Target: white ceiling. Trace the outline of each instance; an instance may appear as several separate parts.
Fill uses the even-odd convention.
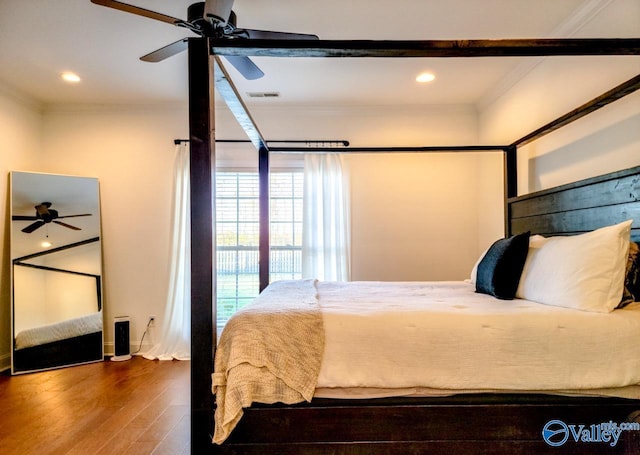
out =
[[[0,83],[44,104],[77,103],[185,103],[187,95],[186,52],[159,63],[144,63],[138,57],[190,34],[187,30],[93,4],[88,0],[0,0]],[[349,0],[235,0],[239,27],[318,34],[321,39],[405,39],[409,40],[580,37],[582,27],[603,11],[633,7],[630,14],[639,15],[636,0]],[[492,94],[527,59],[517,58],[449,59],[295,59],[261,57],[253,59],[267,75],[258,81],[247,81],[230,69],[233,78],[241,92],[280,92],[280,99],[251,102],[320,104],[338,102],[350,104],[477,104]],[[190,0],[130,0],[132,4],[184,19]],[[640,37],[640,16],[633,26],[620,26],[613,18],[599,28],[595,37]],[[415,83],[414,78],[422,69],[436,72],[437,80],[425,87]],[[82,76],[82,83],[71,86],[62,82],[58,76],[67,69]]]

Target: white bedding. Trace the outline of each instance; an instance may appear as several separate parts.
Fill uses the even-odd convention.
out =
[[[419,283],[363,282],[338,283],[319,282],[317,286],[325,332],[324,356],[318,379],[316,396],[342,397],[344,389],[361,388],[363,397],[392,395],[427,394],[444,395],[461,391],[547,391],[591,394],[616,395],[614,389],[640,383],[640,303],[609,313],[593,313],[545,305],[525,300],[499,300],[487,295],[474,293],[474,285],[463,282],[423,282]],[[627,394],[640,399],[640,387],[627,387]]]
[[[53,342],[102,331],[103,325],[102,312],[97,312],[88,315],[54,324],[47,325],[30,329],[24,330],[16,335],[15,344],[15,349],[18,350]]]

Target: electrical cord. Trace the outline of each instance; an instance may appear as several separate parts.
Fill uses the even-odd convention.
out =
[[[134,352],[132,354],[134,355],[140,352],[142,345],[143,341],[149,330],[151,323],[154,322],[154,318],[150,318],[143,333],[138,349]]]

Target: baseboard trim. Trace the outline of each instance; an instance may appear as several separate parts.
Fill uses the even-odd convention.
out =
[[[11,367],[11,353],[7,353],[5,354],[0,355],[0,372],[3,372],[10,369]]]
[[[130,343],[130,351],[131,355],[139,355],[143,354],[151,349],[154,346],[150,344],[144,344],[140,345],[140,341],[136,343]],[[105,342],[104,345],[104,353],[105,357],[110,357],[115,355],[115,347],[113,342]]]

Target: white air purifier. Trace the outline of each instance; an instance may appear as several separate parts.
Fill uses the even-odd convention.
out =
[[[130,348],[130,320],[128,316],[114,317],[114,355],[111,359],[111,361],[123,361],[131,359]]]

